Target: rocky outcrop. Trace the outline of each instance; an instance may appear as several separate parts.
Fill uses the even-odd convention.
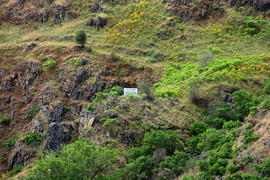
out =
[[[61,145],[66,143],[70,140],[71,136],[72,126],[67,124],[63,124],[55,123],[54,122],[50,124],[49,127],[48,131],[45,137],[46,140],[45,141],[44,149],[53,150],[58,150],[61,146]]]
[[[104,90],[112,87],[117,84],[113,81],[109,82],[106,82],[103,78],[99,76],[95,78],[97,82],[93,83],[86,83],[86,80],[92,77],[92,72],[82,67],[75,70],[68,70],[65,65],[61,67],[61,70],[59,74],[59,84],[59,89],[65,93],[67,97],[68,97],[75,100],[82,100],[93,101],[95,98],[95,94]]]
[[[107,24],[108,20],[106,18],[102,17],[98,17],[96,18],[92,19],[94,18],[89,19],[88,24],[89,26],[93,26],[97,28],[99,30],[101,29],[99,28],[104,28]]]
[[[232,6],[234,6],[238,8],[243,6],[247,6],[254,7],[255,10],[260,11],[266,11],[270,10],[270,2],[267,0],[244,0],[246,1],[240,0],[227,0],[228,3]]]
[[[39,116],[44,120],[50,122],[48,123],[55,122],[61,122],[63,120],[65,112],[64,105],[63,103],[58,103],[60,104],[53,105],[42,107],[39,113]]]
[[[31,157],[31,152],[27,149],[23,148],[19,148],[19,150],[15,151],[10,157],[8,161],[8,166],[11,170],[12,169],[14,165],[19,165],[19,164],[23,165],[27,165]]]
[[[57,4],[53,1],[49,1],[50,5],[45,7],[44,2],[42,1],[34,1],[18,0],[17,2],[13,3],[8,3],[1,13],[0,14],[0,22],[3,21],[7,21],[16,24],[23,24],[32,21],[44,23],[48,22],[50,18],[53,23],[56,24],[60,23],[62,21],[70,21],[68,20],[76,17],[76,14],[72,14],[68,6],[65,6],[61,4]]]
[[[185,22],[192,21],[199,21],[209,19],[210,17],[214,18],[217,17],[221,17],[223,16],[225,12],[218,1],[212,2],[202,1],[202,0],[195,4],[192,1],[188,0],[177,0],[179,1],[171,0],[167,0],[167,1],[170,5],[167,11],[172,14],[176,15],[180,20]]]

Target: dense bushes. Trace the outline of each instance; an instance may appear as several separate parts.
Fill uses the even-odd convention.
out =
[[[180,130],[172,131],[165,131],[158,130],[154,131],[150,131],[152,132],[146,134],[142,142],[146,145],[151,147],[153,149],[161,148],[165,148],[168,152],[172,153],[176,150],[179,150],[183,148],[183,142],[180,141],[180,138],[181,134]]]
[[[115,162],[116,158],[115,152],[104,147],[97,147],[86,139],[80,138],[76,142],[68,145],[64,147],[59,154],[52,152],[48,156],[44,156],[42,160],[37,161],[37,165],[30,173],[26,179],[93,179],[113,169],[111,165]]]
[[[235,84],[236,83],[251,81],[253,76],[260,75],[263,77],[269,75],[270,66],[269,65],[269,55],[261,54],[262,55],[246,56],[242,56],[236,55],[234,58],[222,57],[210,62],[205,66],[203,67],[196,63],[190,62],[185,63],[181,62],[169,62],[165,68],[165,74],[161,82],[156,83],[154,87],[156,88],[156,95],[161,96],[180,96],[187,93],[190,88],[190,85],[195,82],[204,82],[208,83],[213,82],[226,82]]]

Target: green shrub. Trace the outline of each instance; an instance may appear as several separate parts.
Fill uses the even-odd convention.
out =
[[[26,179],[87,179],[102,178],[98,176],[112,173],[113,168],[113,164],[116,160],[116,155],[114,151],[110,150],[105,147],[100,147],[96,146],[87,139],[80,138],[75,142],[63,147],[60,153],[50,152],[50,156],[44,156],[41,160],[37,161],[37,166],[33,168],[27,176]]]
[[[117,173],[116,171],[116,179],[147,179],[151,178],[153,174],[152,171],[152,170],[154,166],[153,159],[150,155],[146,156],[143,156],[143,155],[131,161],[127,164],[125,164],[124,168],[120,169]]]
[[[10,175],[14,175],[20,172],[21,172],[23,165],[21,164],[16,164],[18,165],[14,165],[12,170],[10,171],[9,172]]]
[[[11,116],[5,116],[1,114],[0,115],[0,124],[2,122],[7,124],[8,123],[11,121]]]
[[[117,86],[115,86],[110,89],[106,89],[102,92],[100,92],[96,93],[96,97],[94,101],[94,102],[98,102],[102,100],[107,98],[107,96],[112,95],[110,96],[117,95],[123,95],[124,92],[124,88]]]
[[[263,92],[266,94],[270,95],[270,79],[267,81],[266,82],[264,85]]]
[[[249,123],[245,128],[245,130],[243,134],[244,134],[243,141],[245,144],[258,140],[261,136],[259,135],[254,135],[254,129],[251,127],[253,127],[251,123]]]
[[[236,173],[231,175],[227,175],[226,178],[226,180],[263,180],[263,178],[257,173],[250,174],[246,173],[238,172]],[[267,180],[266,178],[265,180]]]
[[[150,63],[154,63],[158,62],[162,60],[162,56],[160,52],[159,51],[155,51],[150,53],[152,54],[149,56],[147,56],[143,59],[147,62]]]
[[[5,141],[4,145],[8,146],[9,147],[13,146],[13,144],[14,146],[16,141],[15,140],[17,136],[17,134],[14,135]]]
[[[207,126],[204,122],[200,121],[196,121],[191,127],[190,129],[193,134],[196,135],[203,133],[207,128]]]
[[[35,107],[37,108],[33,108],[33,109],[29,111],[27,110],[26,112],[27,118],[31,118],[35,117],[38,112],[40,111],[40,107]]]
[[[78,30],[75,35],[75,42],[81,45],[82,46],[84,46],[85,43],[87,38],[86,34],[84,30]]]
[[[263,176],[261,177],[268,177],[269,179],[270,175],[270,158],[266,158],[268,159],[264,159],[261,165],[256,164],[252,165],[254,166],[256,171],[260,174]]]
[[[252,98],[252,94],[248,94],[246,91],[242,90],[239,91],[235,92],[233,95],[233,101],[237,107],[237,111],[239,114],[239,118],[243,118],[250,113],[254,106],[256,108],[257,105]]]
[[[183,152],[178,152],[180,151],[176,150],[173,156],[169,156],[165,157],[165,161],[160,163],[160,168],[167,168],[171,170],[174,174],[178,176],[179,175],[183,172],[184,168],[185,167],[187,162],[189,159],[190,158],[188,154]]]
[[[92,103],[89,103],[87,107],[87,110],[90,111],[94,111],[95,109],[95,108]]]
[[[112,118],[114,119],[106,119],[106,120],[102,126],[105,127],[109,126],[114,122],[118,122],[118,119],[116,118]]]
[[[231,174],[237,171],[237,167],[232,163],[229,163],[226,168],[227,172]]]
[[[41,139],[42,135],[38,133],[31,133],[27,134],[25,137],[24,135],[23,141],[26,142],[24,143],[28,145],[33,143],[33,141],[36,145],[40,145],[41,143]]]
[[[151,149],[161,148],[165,148],[169,153],[173,153],[175,150],[179,150],[183,148],[183,143],[180,139],[181,135],[181,131],[179,130],[173,131],[169,130],[165,131],[158,130],[154,130],[149,133],[146,133],[142,142],[146,145],[148,145],[153,148]]]
[[[45,72],[51,69],[56,63],[56,61],[55,61],[51,59],[52,60],[49,60],[45,61],[42,65],[43,69]]]

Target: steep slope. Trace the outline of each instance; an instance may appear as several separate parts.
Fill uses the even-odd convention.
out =
[[[45,150],[60,152],[63,145],[71,144],[77,140],[79,136],[86,138],[98,146],[115,150],[121,150],[116,161],[112,164],[113,170],[104,170],[95,174],[96,178],[137,179],[204,179],[267,178],[269,162],[269,116],[270,62],[269,45],[270,31],[269,13],[270,5],[268,1],[215,1],[175,0],[162,1],[93,1],[89,0],[65,1],[6,0],[0,3],[0,122],[0,171],[3,179],[11,177],[23,170],[16,178],[29,173],[35,162]],[[75,44],[74,38],[76,31],[84,29],[88,38],[84,48]],[[123,96],[123,88],[138,87],[139,96]],[[32,174],[34,179],[41,178],[36,174]],[[62,179],[69,178],[64,173]],[[83,178],[93,179],[88,175]]]

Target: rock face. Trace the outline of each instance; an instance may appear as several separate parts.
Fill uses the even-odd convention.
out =
[[[64,104],[62,103],[59,104],[50,106],[51,107],[44,107],[39,111],[41,111],[40,113],[40,117],[43,119],[48,121],[49,122],[61,122],[64,116],[65,112],[64,108]]]
[[[99,28],[104,28],[107,24],[108,20],[106,18],[102,17],[98,17],[94,19],[89,19],[88,24],[90,26],[94,26],[99,30],[101,29]]]
[[[22,148],[19,149],[19,150],[13,153],[9,159],[8,163],[8,167],[11,169],[12,169],[14,165],[19,165],[19,164],[23,165],[27,165],[27,163],[30,159],[31,158],[31,154],[29,150]]]
[[[270,2],[267,0],[248,0],[244,1],[240,0],[227,0],[228,3],[232,6],[236,6],[238,8],[244,6],[249,6],[253,7],[258,11],[268,11],[270,8]]]
[[[92,72],[82,67],[75,70],[66,70],[65,66],[63,66],[59,75],[61,77],[58,82],[59,82],[60,86],[60,90],[64,92],[69,98],[76,100],[82,100],[93,101],[95,98],[95,94],[104,90],[112,87],[117,84],[113,81],[109,82],[104,81],[101,77],[96,77],[96,83],[86,84],[88,83],[82,83],[91,77],[92,77]]]
[[[57,3],[51,0],[49,2],[49,6],[45,6],[43,1],[34,1],[18,0],[17,2],[13,3],[8,3],[1,13],[0,14],[0,22],[3,21],[8,21],[15,24],[21,24],[26,23],[30,21],[32,21],[44,23],[48,22],[51,17],[53,23],[56,24],[60,23],[62,21],[67,21],[71,18],[76,18],[75,14],[72,14],[68,6],[65,6],[61,4],[57,4]]]
[[[46,140],[45,142],[44,149],[53,150],[57,150],[60,148],[61,144],[67,143],[70,139],[71,138],[70,134],[72,130],[72,128],[70,125],[64,124],[55,123],[51,123],[49,126],[48,132],[46,136],[45,135]]]
[[[191,0],[177,0],[179,1],[171,0],[167,0],[167,1],[170,5],[170,6],[167,11],[170,13],[175,15],[179,17],[182,21],[186,22],[191,21],[199,21],[208,19],[210,17],[222,17],[225,11],[224,10],[221,6],[218,1],[214,2],[199,1],[197,4],[193,4]]]

